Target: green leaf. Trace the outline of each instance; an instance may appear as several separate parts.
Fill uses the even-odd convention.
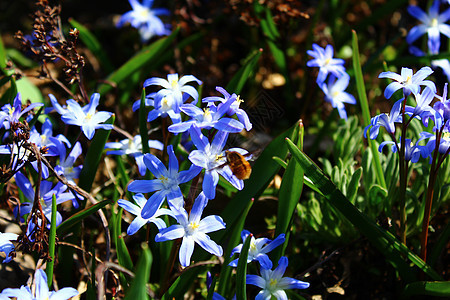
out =
[[[151,66],[157,63],[161,56],[172,46],[172,41],[175,39],[180,29],[179,27],[174,30],[170,36],[160,39],[145,48],[129,60],[117,70],[110,75],[105,81],[113,82],[117,84],[125,80],[135,72],[142,68]],[[102,85],[99,89],[99,94],[104,94],[112,89],[112,85]]]
[[[247,263],[248,253],[253,235],[249,234],[246,239],[244,243],[239,256],[237,268],[236,283],[236,298],[239,299],[246,300],[246,283],[247,267]]]
[[[231,289],[231,283],[230,276],[231,278],[231,273],[234,268],[228,265],[232,260],[231,253],[235,246],[239,244],[241,239],[241,233],[244,227],[245,221],[249,211],[252,206],[254,202],[250,201],[248,205],[239,218],[237,223],[233,226],[231,235],[227,243],[227,247],[224,253],[224,258],[225,258],[220,274],[218,291],[220,295],[232,297],[229,292]]]
[[[288,165],[287,162],[286,162],[282,159],[276,156],[272,157],[272,159],[276,162],[284,169],[286,169]]]
[[[97,39],[86,27],[72,18],[69,18],[69,22],[72,27],[76,28],[79,32],[79,38],[94,55],[98,60],[102,68],[107,72],[113,72],[114,68],[108,57],[106,53]]]
[[[398,271],[403,279],[407,282],[411,282],[415,280],[415,270],[406,263],[403,258],[405,256],[431,278],[435,280],[441,280],[441,276],[391,234],[380,227],[354,206],[350,202],[322,171],[316,164],[312,161],[290,140],[286,139],[287,144],[291,153],[304,169],[305,173],[317,186],[322,192],[327,200],[337,209],[363,234],[368,238],[371,242],[388,260]]]
[[[22,101],[30,100],[33,103],[42,103],[44,99],[41,92],[26,76],[22,76],[19,80],[16,81],[17,89],[17,91],[21,93]]]
[[[82,220],[98,211],[100,209],[111,203],[111,200],[104,200],[94,205],[84,209],[73,215],[69,218],[60,224],[57,228],[57,233],[58,235],[62,235],[64,233],[71,227]]]
[[[34,68],[38,66],[36,62],[22,54],[22,52],[21,52],[16,49],[6,49],[6,56],[12,60],[15,64],[19,64],[21,67],[28,68]]]
[[[142,149],[144,154],[149,153],[150,153],[150,151],[148,143],[149,138],[148,137],[147,116],[147,110],[145,104],[145,97],[146,99],[145,89],[143,88],[142,90],[140,102],[139,115],[139,126],[142,144]]]
[[[226,87],[226,90],[230,92],[230,93],[234,93],[239,94],[241,91],[247,80],[255,74],[258,61],[262,53],[261,49],[251,52],[244,61],[243,65],[230,81]]]
[[[363,116],[364,124],[362,125],[366,126],[369,125],[371,120],[369,106],[366,93],[364,81],[361,68],[358,41],[357,35],[355,31],[352,31],[353,62],[353,66],[355,74],[356,85],[358,93],[359,100],[361,107]],[[378,182],[383,188],[387,188],[386,183],[378,152],[374,143],[370,138],[367,138],[367,141],[373,153],[374,165],[376,172]]]
[[[122,236],[122,232],[121,227],[123,208],[120,208],[117,214],[117,216],[115,224],[114,236],[114,240],[116,247],[119,264],[130,270],[134,269],[133,268],[133,264],[125,242]]]
[[[209,300],[212,300],[213,298],[215,288],[217,280],[218,277],[213,275],[213,276],[212,280],[211,285],[208,290],[207,298],[205,299]]]
[[[80,175],[79,184],[81,188],[89,193],[91,189],[105,145],[108,139],[111,130],[97,129],[97,130],[88,150]],[[108,120],[103,123],[107,124],[113,124],[115,119],[113,114]]]
[[[56,232],[56,222],[57,211],[56,196],[54,193],[52,196],[52,210],[51,221],[49,237],[49,242],[48,240],[49,246],[49,255],[50,259],[47,263],[46,272],[47,278],[47,282],[49,289],[51,288],[53,281],[53,274],[55,258],[55,254]]]
[[[450,298],[450,282],[446,281],[437,281],[431,282],[421,281],[419,282],[414,282],[407,285],[406,286],[403,292],[403,297],[408,299],[413,296],[419,295],[424,296],[428,296],[445,297]]]
[[[0,36],[0,69],[4,72],[7,65],[6,64],[6,54],[3,42]],[[5,74],[6,76],[6,73]]]
[[[147,292],[147,286],[146,286],[150,276],[151,267],[152,263],[152,256],[150,251],[147,245],[143,242],[142,247],[141,256],[137,265],[137,269],[135,273],[135,277],[132,282],[130,288],[127,293],[124,299],[126,300],[149,299]]]
[[[354,201],[357,195],[357,192],[359,188],[359,182],[361,178],[362,172],[362,168],[358,168],[353,174],[347,187],[347,194],[346,192],[347,197],[351,203],[352,203],[356,202]]]
[[[295,159],[291,159],[289,162],[283,177],[280,188],[279,195],[277,218],[276,228],[274,238],[284,233],[286,236],[286,241],[283,246],[276,249],[275,253],[274,260],[278,260],[283,255],[289,239],[289,229],[295,209],[302,193],[303,187],[303,181],[304,173],[302,168]],[[303,142],[304,128],[301,121],[297,123],[299,128],[297,145],[301,150],[303,147]]]

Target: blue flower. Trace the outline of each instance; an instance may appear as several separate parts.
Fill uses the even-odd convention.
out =
[[[134,204],[129,201],[121,199],[118,200],[118,205],[132,214],[137,216],[130,224],[127,230],[127,235],[132,235],[138,231],[141,227],[148,223],[154,223],[159,230],[166,228],[165,222],[159,217],[163,215],[169,215],[175,217],[172,211],[168,209],[164,208],[159,208],[156,213],[148,218],[144,218],[141,216],[144,206],[147,201],[143,194],[139,193],[132,196],[137,205]]]
[[[237,120],[230,118],[221,118],[227,111],[235,100],[230,97],[226,102],[220,103],[217,107],[215,104],[211,103],[203,110],[192,104],[185,104],[180,107],[181,110],[192,118],[187,121],[169,126],[168,130],[173,133],[181,133],[190,129],[193,124],[202,129],[209,129],[214,128],[220,131],[235,133],[241,132],[245,125]]]
[[[415,96],[415,99],[417,104],[414,108],[408,105],[405,106],[405,113],[413,117],[419,116],[425,113],[429,113],[433,110],[430,105],[430,104],[435,97],[437,95],[428,87],[426,87],[422,93]]]
[[[247,275],[246,280],[247,284],[251,284],[260,287],[262,290],[258,294],[255,299],[258,300],[269,300],[273,296],[279,300],[288,300],[287,296],[284,290],[287,289],[304,289],[308,288],[310,284],[293,278],[283,276],[288,265],[288,258],[284,256],[279,259],[278,266],[275,270],[261,268],[261,276],[255,275]]]
[[[405,160],[414,163],[418,162],[419,159],[422,153],[422,156],[427,157],[428,151],[425,146],[421,146],[417,144],[415,146],[411,141],[411,139],[405,139]],[[394,153],[398,152],[397,151],[401,147],[400,143],[397,144],[396,142],[392,141],[385,141],[380,144],[380,145],[378,149],[379,152],[382,152],[383,147],[390,144],[392,145],[391,150]]]
[[[107,151],[106,155],[128,155],[133,156],[138,166],[139,172],[142,176],[146,174],[146,166],[143,160],[144,155],[142,152],[142,144],[141,135],[137,135],[132,139],[125,139],[118,142],[109,142],[105,144],[105,149],[117,149],[115,150],[111,150]],[[155,149],[162,151],[164,146],[160,141],[154,140],[149,140],[148,143],[149,147]]]
[[[434,82],[427,80],[423,80],[434,72],[432,70],[430,67],[424,67],[414,74],[412,69],[402,67],[400,75],[396,73],[388,71],[388,72],[381,72],[378,78],[389,78],[394,80],[394,82],[390,83],[385,90],[384,95],[387,100],[393,95],[393,93],[402,88],[403,88],[405,97],[412,93],[416,96],[420,91],[420,86],[423,85],[428,86],[436,94],[436,88]]]
[[[122,27],[126,23],[130,23],[131,26],[138,29],[141,36],[141,40],[145,42],[149,40],[154,36],[159,36],[166,35],[170,34],[169,26],[164,24],[158,16],[161,15],[169,15],[169,11],[167,9],[159,8],[151,9],[152,3],[153,5],[153,0],[144,0],[142,4],[135,0],[129,0],[130,5],[132,6],[132,10],[122,15],[117,24],[117,27]]]
[[[271,251],[278,246],[285,242],[285,234],[281,234],[277,237],[273,241],[267,238],[260,238],[256,239],[252,236],[251,238],[247,261],[248,263],[256,259],[264,269],[272,269],[272,262],[268,257],[267,253]],[[240,253],[244,244],[240,244],[233,249],[231,253],[231,256],[236,253]],[[242,239],[244,243],[250,233],[248,230],[243,230],[241,234]],[[228,264],[233,267],[237,267],[238,259],[236,259]]]
[[[148,218],[154,215],[161,205],[166,197],[169,203],[177,199],[182,198],[182,194],[180,189],[179,184],[187,182],[199,174],[201,168],[194,165],[191,166],[189,170],[178,172],[179,165],[173,149],[173,145],[169,145],[167,149],[169,156],[169,168],[167,169],[161,161],[155,156],[151,154],[145,154],[143,159],[145,164],[150,171],[156,178],[152,180],[135,180],[128,185],[128,191],[139,193],[144,193],[155,192],[147,201],[142,210],[141,216],[144,218]]]
[[[222,256],[223,252],[222,247],[216,244],[207,234],[208,233],[223,229],[225,228],[225,224],[222,219],[222,218],[216,215],[211,215],[201,219],[202,213],[208,202],[208,200],[202,191],[196,199],[191,210],[189,215],[182,206],[171,206],[171,208],[174,213],[178,223],[160,231],[156,236],[155,241],[160,242],[182,238],[182,242],[180,247],[179,258],[180,264],[184,267],[189,266],[195,243],[199,244],[203,249],[212,254],[218,256]]]
[[[368,138],[367,137],[367,132],[371,126],[369,135],[370,139],[375,139],[378,135],[380,126],[384,127],[392,136],[395,132],[395,123],[402,123],[401,109],[401,105],[403,100],[403,98],[395,102],[391,110],[390,114],[383,113],[372,118],[370,124],[365,127],[364,132],[364,137]]]
[[[12,258],[9,254],[16,249],[11,241],[13,241],[17,240],[18,236],[17,234],[11,233],[1,233],[0,231],[0,252],[2,252],[6,255],[2,262],[5,263],[11,262]]]
[[[96,112],[96,108],[99,103],[100,94],[95,93],[91,96],[90,103],[82,108],[77,102],[71,99],[67,101],[67,108],[64,112],[61,117],[62,121],[66,123],[66,124],[80,126],[82,131],[89,140],[93,138],[96,129],[102,129],[109,130],[113,129],[113,124],[99,124],[106,121],[112,116],[112,112],[99,111],[101,112]]]
[[[5,129],[9,129],[11,123],[16,123],[20,121],[19,119],[26,113],[37,107],[45,105],[42,103],[35,103],[31,104],[27,107],[22,110],[21,94],[18,93],[13,101],[13,105],[7,104],[3,106],[0,112],[0,128],[4,127]]]
[[[179,111],[179,106],[175,103],[173,95],[168,95],[163,97],[160,101],[152,101],[154,108],[153,110],[149,111],[147,122],[150,122],[154,120],[159,117],[165,118],[165,117],[169,116],[174,124],[181,122],[181,115]],[[174,108],[177,108],[178,112],[175,112]],[[147,98],[146,101],[147,103]]]
[[[179,80],[177,72],[174,74],[167,74],[167,80],[161,78],[155,77],[148,79],[144,82],[144,88],[150,86],[154,85],[164,87],[160,90],[154,95],[154,104],[155,108],[161,107],[165,105],[167,107],[171,106],[175,113],[180,113],[180,107],[189,97],[189,96],[193,98],[195,104],[198,100],[198,92],[193,86],[185,85],[189,82],[195,81],[200,85],[203,83],[193,75],[184,75]],[[167,103],[159,104],[165,97],[167,102]]]
[[[226,113],[229,117],[230,116],[236,115],[241,123],[242,123],[247,131],[251,131],[252,125],[247,114],[243,109],[239,108],[240,104],[244,102],[239,96],[234,93],[230,95],[224,88],[220,87],[216,87],[216,90],[220,92],[225,98],[218,97],[216,96],[206,97],[202,99],[202,102],[212,103],[216,101],[223,103],[227,103],[231,97],[233,100],[231,104]]]
[[[36,269],[34,279],[34,283],[35,287],[33,293],[28,286],[23,286],[20,288],[8,288],[3,290],[0,295],[16,299],[27,300],[66,300],[71,298],[79,294],[77,290],[71,287],[63,288],[57,291],[49,291],[47,280],[47,276],[45,272],[41,269]]]
[[[78,179],[83,165],[81,165],[74,167],[74,164],[77,159],[82,153],[82,148],[80,142],[76,142],[76,143],[67,157],[66,156],[66,144],[55,138],[51,138],[55,145],[58,150],[59,164],[55,166],[55,170],[58,175],[63,175],[67,179],[69,183],[75,184],[74,179]]]
[[[56,199],[56,204],[60,204],[67,201],[72,200],[76,197],[70,192],[65,192],[67,187],[59,181],[54,187],[52,182],[44,180],[42,180],[40,187],[40,195],[39,200],[46,218],[51,222],[52,208],[52,196],[55,195]],[[20,205],[20,216],[30,213],[32,208],[32,204],[34,201],[35,195],[35,191],[27,177],[20,172],[17,172],[14,176],[17,185],[22,192],[25,197],[29,202],[25,202]],[[57,223],[57,227],[62,221],[62,217],[58,211],[57,214],[56,219]]]
[[[189,160],[194,164],[206,170],[205,171],[202,187],[205,194],[208,199],[214,199],[217,185],[219,180],[219,174],[221,175],[235,187],[240,190],[244,187],[243,180],[238,179],[234,176],[229,166],[225,165],[226,161],[226,156],[225,151],[222,150],[227,140],[228,133],[223,131],[218,131],[215,136],[212,143],[210,144],[207,138],[202,134],[200,129],[194,124],[190,129],[191,138],[197,149],[192,151],[189,156]],[[238,148],[233,148],[228,151],[236,151],[244,155],[248,153],[246,150]]]
[[[319,67],[319,73],[317,79],[317,84],[323,83],[329,73],[333,74],[334,76],[338,78],[345,74],[344,60],[340,59],[333,58],[334,53],[334,49],[331,45],[327,45],[325,49],[320,47],[316,44],[312,44],[313,50],[308,50],[307,54],[315,58],[310,60],[306,63],[308,67]]]
[[[330,76],[328,84],[322,83],[318,84],[325,94],[326,100],[331,103],[332,107],[337,108],[341,118],[347,120],[347,114],[345,108],[344,103],[356,104],[356,99],[350,94],[345,92],[350,80],[350,76],[346,73],[336,80],[336,77]]]
[[[423,10],[417,6],[408,6],[408,13],[419,20],[423,23],[412,28],[406,37],[406,41],[410,44],[417,40],[421,36],[426,33],[428,34],[428,47],[431,54],[438,54],[440,46],[440,35],[441,33],[450,38],[450,26],[444,23],[450,19],[450,9],[448,9],[441,14],[439,14],[439,8],[440,2],[439,0],[435,0],[429,10],[427,15]]]

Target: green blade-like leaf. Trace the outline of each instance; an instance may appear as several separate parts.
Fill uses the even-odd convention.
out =
[[[234,93],[239,94],[242,90],[243,87],[248,79],[254,74],[255,74],[256,70],[257,63],[263,51],[259,49],[252,52],[245,60],[243,65],[230,81],[226,87],[226,90],[230,92],[230,93]]]
[[[294,129],[297,125],[297,124],[292,127],[281,134],[272,141],[264,150],[258,158],[253,166],[252,174],[249,179],[245,181],[244,188],[235,195],[221,214],[227,226],[232,226],[239,217],[240,213],[245,209],[252,198],[256,199],[264,190],[281,167],[271,158],[274,156],[285,157],[288,149],[284,141],[286,137],[291,136]],[[221,239],[230,233],[227,231],[216,233],[220,240]]]
[[[126,300],[149,299],[147,292],[147,286],[146,286],[150,276],[150,272],[152,263],[152,255],[147,245],[143,242],[142,247],[141,256],[137,265],[137,269],[135,273],[135,277],[132,282],[129,290],[128,290],[124,299]]]
[[[211,285],[208,290],[208,292],[206,300],[212,300],[213,298],[214,292],[218,277],[217,276],[213,276],[212,280]]]
[[[244,243],[240,253],[238,262],[236,278],[236,295],[237,299],[239,299],[246,300],[246,282],[247,268],[247,264],[248,252],[250,247],[251,239],[253,235],[249,234]]]
[[[69,17],[69,22],[72,27],[76,28],[79,32],[79,38],[94,55],[98,60],[103,69],[107,72],[113,72],[114,68],[108,57],[106,53],[97,39],[85,26],[73,19]]]
[[[418,282],[414,282],[407,285],[404,290],[403,294],[403,298],[408,299],[413,296],[419,296],[417,295],[426,296],[430,296],[443,297],[450,298],[450,282],[446,281],[439,281],[431,282],[422,281]]]
[[[104,148],[109,136],[111,130],[98,129],[91,143],[86,156],[79,178],[79,185],[84,191],[90,192],[100,161]],[[108,120],[103,123],[107,124],[113,124],[115,119],[113,114]]]
[[[274,255],[273,253],[275,262],[283,255],[289,239],[289,229],[295,209],[303,190],[303,181],[304,173],[302,168],[295,159],[291,159],[289,162],[283,177],[280,188],[279,195],[277,218],[276,228],[274,238],[281,234],[285,234],[286,242],[280,247],[275,250]],[[299,129],[298,133],[297,142],[298,148],[303,149],[303,142],[304,128],[301,120],[298,124]]]
[[[305,173],[323,193],[325,198],[349,220],[363,234],[369,239],[372,243],[389,261],[398,271],[403,279],[407,282],[413,282],[415,279],[415,270],[408,265],[402,257],[405,256],[431,278],[435,280],[441,280],[441,277],[428,265],[391,234],[380,227],[355,207],[320,169],[316,164],[312,161],[290,140],[286,139],[287,144],[291,153],[304,169]]]
[[[359,51],[358,40],[356,32],[352,30],[353,63],[353,66],[355,74],[356,85],[358,93],[359,100],[361,107],[363,116],[364,126],[370,125],[370,112],[365,87],[359,56]],[[384,188],[387,188],[386,183],[380,159],[378,155],[377,156],[378,151],[375,144],[368,137],[367,141],[372,151],[373,155],[374,162],[374,166],[376,170],[377,180],[380,185]]]
[[[6,62],[6,53],[3,42],[0,36],[0,68],[3,72],[7,72],[6,71],[5,69],[7,65]],[[6,76],[6,73],[5,74]]]
[[[134,269],[133,268],[133,264],[125,242],[122,236],[122,232],[121,227],[123,208],[119,208],[119,210],[115,224],[114,237],[113,237],[115,242],[119,264],[130,270]]]
[[[147,117],[147,110],[145,104],[145,97],[146,99],[145,89],[142,89],[139,112],[139,126],[142,144],[142,149],[144,154],[149,153],[150,153],[150,149],[148,143],[149,138],[148,138]]]
[[[82,220],[98,211],[100,209],[111,203],[111,201],[109,200],[104,200],[94,205],[84,209],[73,215],[58,226],[56,230],[58,235],[61,235],[67,231],[68,229]]]
[[[224,256],[225,260],[220,273],[219,284],[219,289],[218,287],[219,294],[231,297],[229,292],[231,288],[231,281],[230,279],[232,270],[235,269],[228,264],[232,261],[231,253],[235,246],[239,245],[241,238],[241,233],[244,227],[245,221],[249,211],[252,206],[254,202],[250,201],[246,209],[242,213],[237,222],[232,230],[231,236],[228,242],[227,248],[225,252],[224,251]]]
[[[49,242],[48,240],[49,246],[49,255],[50,259],[47,263],[46,272],[47,278],[47,282],[49,289],[51,288],[53,280],[53,274],[55,258],[55,254],[56,232],[56,222],[57,211],[56,196],[54,193],[52,196],[52,210],[51,221],[49,237]]]
[[[113,82],[117,84],[125,80],[135,72],[144,67],[149,66],[156,63],[160,58],[167,50],[171,46],[172,42],[175,39],[180,29],[179,27],[174,30],[170,36],[160,39],[145,48],[140,52],[134,56],[123,65],[106,79],[106,81]],[[104,94],[112,89],[112,85],[102,85],[99,89],[99,93]]]

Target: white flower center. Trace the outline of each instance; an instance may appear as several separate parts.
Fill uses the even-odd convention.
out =
[[[212,115],[210,110],[208,109],[210,108],[206,108],[204,111],[203,117],[203,121],[207,122],[211,122],[212,120]]]
[[[431,21],[430,25],[432,26],[430,27],[436,27],[440,24],[439,23],[437,18],[433,18]]]
[[[199,228],[199,224],[196,222],[192,222],[192,221],[188,224],[187,228],[188,226],[187,230],[188,228],[188,234],[191,235]]]
[[[178,81],[174,79],[172,80],[171,81],[171,85],[173,90],[177,89],[178,87]]]
[[[172,101],[171,101],[166,97],[164,97],[161,102],[162,107],[160,108],[164,111],[168,111],[172,109]]]

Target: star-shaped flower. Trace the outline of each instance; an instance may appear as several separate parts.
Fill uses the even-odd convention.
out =
[[[201,219],[202,212],[207,204],[208,200],[202,191],[196,199],[190,212],[189,215],[183,207],[173,206],[171,208],[174,213],[178,223],[160,231],[156,236],[155,241],[159,242],[181,238],[183,239],[180,247],[179,258],[180,264],[184,267],[189,266],[195,243],[199,244],[203,249],[214,255],[219,256],[223,255],[222,247],[216,244],[207,234],[208,233],[223,229],[225,228],[225,224],[222,219],[222,218],[216,215],[211,215]]]
[[[317,84],[323,83],[326,79],[327,75],[330,73],[338,78],[345,74],[344,60],[340,59],[333,58],[334,50],[332,46],[328,44],[325,48],[322,48],[316,44],[312,44],[313,50],[308,50],[307,54],[315,58],[310,60],[306,63],[308,67],[319,67],[319,73],[317,79]]]
[[[450,19],[450,8],[445,11],[441,14],[439,14],[439,8],[440,2],[439,0],[435,0],[429,9],[428,14],[423,11],[422,9],[417,6],[412,5],[407,7],[408,13],[422,22],[422,24],[413,27],[408,34],[406,40],[410,45],[415,41],[421,36],[426,33],[428,34],[428,48],[431,54],[438,54],[440,46],[440,35],[441,33],[450,38],[450,26],[444,23]]]
[[[96,109],[99,103],[100,94],[95,93],[91,96],[90,103],[82,108],[77,102],[71,99],[67,101],[67,108],[63,115],[62,113],[61,119],[67,124],[79,126],[87,138],[90,140],[93,138],[96,129],[100,129],[111,130],[114,126],[111,124],[99,124],[104,122],[110,118],[113,113],[104,111],[96,112]]]
[[[130,5],[132,6],[132,10],[122,15],[117,24],[117,27],[122,27],[126,23],[130,23],[132,27],[137,28],[141,36],[141,41],[146,42],[156,35],[157,36],[167,35],[170,34],[169,26],[164,24],[158,16],[161,15],[169,15],[169,11],[167,9],[159,8],[151,8],[154,0],[144,0],[142,4],[135,0],[129,0]]]
[[[273,240],[266,238],[261,238],[255,239],[253,236],[251,237],[250,246],[248,253],[247,263],[248,263],[256,259],[264,269],[272,269],[272,262],[268,257],[267,253],[271,251],[278,246],[285,242],[285,235],[281,233],[278,237]],[[240,253],[244,244],[240,244],[233,249],[231,253],[231,256],[236,253]],[[250,233],[248,230],[243,230],[241,234],[242,239],[244,243]],[[233,267],[237,267],[238,259],[234,259],[229,265]]]
[[[175,217],[172,211],[168,209],[164,208],[159,208],[156,213],[148,218],[144,218],[141,216],[144,206],[147,201],[143,194],[139,193],[132,196],[137,205],[134,204],[129,201],[122,199],[118,199],[118,205],[132,214],[136,215],[136,217],[130,224],[127,230],[127,235],[132,235],[138,231],[141,227],[148,223],[154,223],[159,230],[166,228],[166,225],[163,219],[157,217],[164,215],[169,215]]]
[[[278,266],[275,270],[261,268],[261,276],[255,275],[247,275],[246,280],[247,284],[251,284],[259,287],[263,289],[258,293],[255,299],[258,300],[270,300],[272,296],[279,300],[288,300],[287,296],[284,290],[287,289],[304,289],[308,288],[310,284],[293,278],[283,276],[288,265],[288,258],[284,256],[279,259]]]
[[[384,94],[385,98],[389,99],[393,94],[395,92],[400,89],[403,89],[405,96],[412,94],[417,95],[420,91],[420,86],[423,85],[428,86],[436,94],[436,88],[434,82],[427,80],[423,80],[434,72],[430,67],[424,67],[414,74],[412,69],[407,68],[403,67],[400,75],[396,73],[388,71],[389,72],[382,72],[377,78],[389,78],[395,80],[386,87]]]
[[[172,145],[169,145],[167,149],[169,156],[169,168],[167,169],[161,161],[154,154],[144,154],[144,163],[150,171],[156,178],[152,180],[135,180],[128,185],[128,191],[139,193],[144,193],[155,192],[147,201],[142,210],[141,216],[144,218],[148,218],[154,215],[161,206],[165,198],[170,202],[183,197],[179,185],[189,181],[193,178],[198,175],[201,170],[199,166],[192,165],[189,170],[178,172],[179,166],[178,160],[175,155]]]

